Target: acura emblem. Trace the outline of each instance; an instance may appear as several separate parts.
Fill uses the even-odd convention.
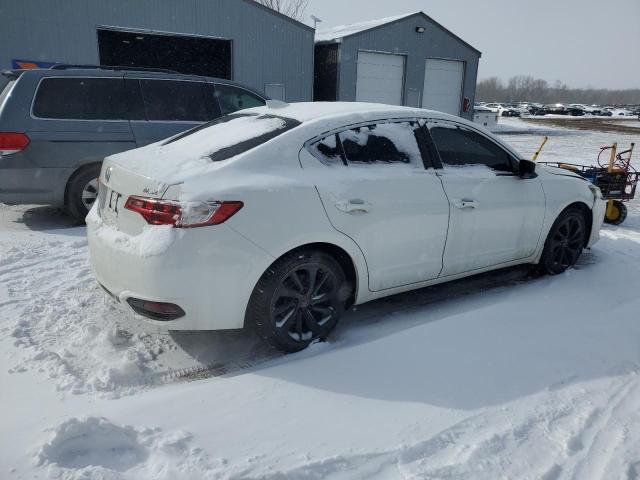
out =
[[[108,183],[109,182],[111,175],[113,167],[108,167],[106,171],[105,172],[105,179]]]

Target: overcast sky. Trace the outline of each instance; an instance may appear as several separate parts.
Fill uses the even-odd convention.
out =
[[[422,10],[483,53],[480,63],[479,79],[496,76],[506,79],[514,75],[530,75],[550,81],[560,80],[573,87],[640,88],[640,0],[311,0],[307,14],[314,14],[324,20],[317,28],[323,28]]]

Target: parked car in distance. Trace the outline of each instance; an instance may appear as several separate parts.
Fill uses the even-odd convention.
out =
[[[106,156],[155,142],[237,110],[263,105],[267,99],[260,93],[229,81],[146,69],[126,69],[107,67],[77,67],[60,65],[50,69],[6,71],[2,76],[7,82],[0,94],[0,202],[15,204],[48,204],[63,207],[76,219],[83,220],[97,197],[97,181],[102,161]]]
[[[521,113],[518,109],[509,107],[506,107],[502,109],[501,116],[506,117],[520,117]]]
[[[606,208],[599,189],[570,171],[539,166],[523,158],[506,143],[469,121],[435,111],[361,103],[303,103],[287,105],[280,102],[228,115],[160,143],[108,157],[103,164],[99,200],[86,219],[91,260],[96,279],[112,297],[137,314],[169,330],[211,330],[250,327],[273,346],[286,352],[298,351],[328,336],[347,307],[393,294],[517,264],[535,264],[544,272],[557,275],[575,264],[582,250],[597,241]]]
[[[565,113],[566,115],[575,116],[584,116],[585,112],[584,108],[577,106],[567,106],[565,109]]]

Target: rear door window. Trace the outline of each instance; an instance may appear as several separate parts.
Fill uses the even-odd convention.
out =
[[[413,122],[388,122],[349,129],[338,134],[347,163],[351,165],[364,164],[386,164],[405,165],[412,164],[423,167],[422,157],[416,137],[417,124]]]
[[[221,84],[215,84],[215,96],[217,97],[220,107],[222,115],[229,114],[244,109],[263,106],[267,103],[263,99],[253,93],[241,88],[229,85]]]
[[[344,159],[339,141],[338,134],[333,134],[315,142],[308,147],[309,152],[322,162],[329,165],[342,164],[346,163]]]
[[[32,113],[37,117],[51,119],[104,120],[128,120],[128,106],[124,86],[123,78],[66,78],[46,78],[42,79],[37,90]]]
[[[484,165],[496,171],[509,172],[513,171],[510,155],[498,145],[480,134],[465,128],[451,124],[452,125],[435,126],[430,129],[431,135],[444,165],[451,166]]]
[[[153,121],[171,121],[204,122],[214,118],[211,102],[206,83],[198,81],[186,81],[142,79],[140,81],[146,112],[147,119]]]

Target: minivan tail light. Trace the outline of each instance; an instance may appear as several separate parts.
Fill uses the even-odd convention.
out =
[[[176,228],[193,228],[219,224],[223,223],[233,216],[244,206],[243,202],[231,201],[186,202],[182,203],[173,201],[134,196],[130,196],[125,203],[125,209],[139,213],[150,225],[171,225]]]
[[[23,133],[14,133],[10,132],[4,133],[0,132],[0,156],[4,155],[8,155],[12,154],[17,153],[23,150],[29,145],[30,141],[29,137]]]

